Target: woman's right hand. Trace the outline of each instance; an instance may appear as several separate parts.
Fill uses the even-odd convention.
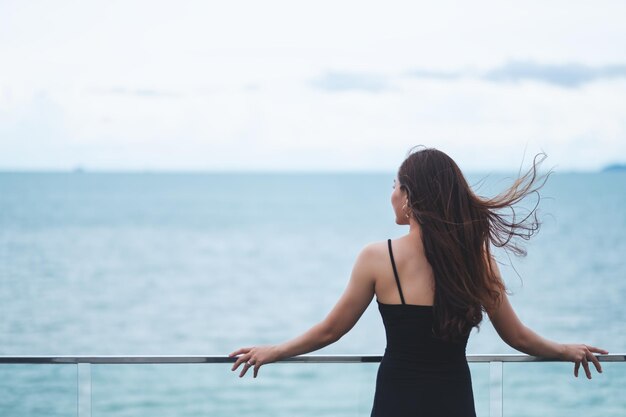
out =
[[[256,378],[260,367],[264,364],[272,363],[280,359],[281,355],[278,347],[273,345],[269,345],[267,346],[258,346],[241,348],[229,354],[229,357],[238,356],[231,370],[235,371],[243,362],[244,366],[239,376],[239,377],[243,377],[249,368],[253,368],[253,377]]]
[[[602,373],[602,367],[597,357],[593,353],[606,354],[610,353],[603,349],[583,344],[562,344],[562,350],[561,359],[573,362],[575,363],[574,372],[575,377],[578,377],[578,373],[581,363],[588,379],[592,378],[589,366],[589,361],[593,362],[596,369],[599,373]]]

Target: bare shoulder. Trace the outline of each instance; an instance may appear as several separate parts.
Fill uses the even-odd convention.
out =
[[[363,247],[359,256],[362,256],[371,259],[377,259],[381,258],[386,255],[387,251],[387,241],[376,241],[367,244]]]
[[[387,240],[383,241],[379,241],[371,242],[365,245],[361,250],[359,254],[357,259],[357,263],[358,263],[374,272],[387,260]]]

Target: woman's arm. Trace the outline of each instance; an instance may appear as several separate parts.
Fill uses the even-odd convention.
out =
[[[519,320],[510,303],[506,293],[502,293],[501,302],[495,310],[488,313],[491,322],[502,339],[509,345],[515,349],[530,355],[571,361],[575,363],[574,374],[577,378],[579,368],[582,362],[587,378],[591,379],[591,373],[588,364],[589,360],[593,362],[598,372],[602,372],[601,365],[593,353],[609,354],[606,350],[582,344],[560,344],[542,337],[526,326]],[[492,268],[501,280],[500,272],[496,262],[492,259]]]
[[[297,337],[278,345],[241,348],[233,352],[229,356],[240,355],[232,367],[233,372],[243,362],[244,366],[239,376],[244,376],[248,369],[254,365],[254,377],[257,376],[259,368],[264,364],[317,350],[337,341],[353,327],[371,302],[374,295],[374,289],[373,262],[376,258],[377,250],[375,244],[370,244],[363,249],[358,256],[354,265],[349,282],[343,294],[325,319]]]

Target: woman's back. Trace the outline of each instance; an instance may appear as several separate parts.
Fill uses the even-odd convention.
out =
[[[388,264],[393,276],[391,280],[399,303],[385,303],[379,298],[384,295],[385,299],[392,299],[384,274],[375,282],[378,306],[385,328],[387,344],[377,375],[375,396],[371,416],[424,416],[471,417],[475,416],[471,378],[465,355],[467,336],[455,342],[441,340],[433,335],[433,306],[427,302],[434,299],[432,288],[432,273],[425,259],[413,258],[401,256],[405,261],[402,269],[399,268],[394,256],[398,251],[393,249],[391,238],[387,242]],[[416,275],[400,280],[399,270],[404,272],[413,271]],[[415,293],[405,297],[404,286],[410,286]],[[405,245],[410,245],[411,241],[405,238]],[[411,250],[410,246],[405,246],[405,250]]]

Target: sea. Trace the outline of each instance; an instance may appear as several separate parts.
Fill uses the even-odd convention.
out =
[[[297,336],[325,318],[346,287],[357,253],[368,243],[402,237],[409,229],[395,224],[390,199],[395,172],[76,172],[0,172],[0,355],[226,355],[240,347],[279,343]],[[611,353],[626,353],[626,172],[575,173],[555,171],[538,194],[521,203],[520,214],[537,203],[541,229],[532,239],[519,241],[527,251],[526,258],[495,250],[515,311],[524,324],[543,337],[563,343],[583,343],[607,349]],[[230,364],[165,364],[91,365],[91,416],[370,416],[378,363],[276,363],[262,366],[257,379],[230,371]],[[502,408],[505,416],[626,416],[626,362],[604,362],[602,374],[592,371],[594,378],[574,377],[572,363],[504,363]],[[0,364],[0,417],[76,416],[78,386],[76,365]],[[386,343],[382,322],[374,300],[353,329],[337,342],[313,354],[382,355]],[[518,353],[501,340],[487,319],[470,336],[467,354]],[[505,189],[517,177],[515,173],[469,173],[466,177],[478,195],[490,197]],[[477,416],[490,415],[490,364],[471,363]]]

